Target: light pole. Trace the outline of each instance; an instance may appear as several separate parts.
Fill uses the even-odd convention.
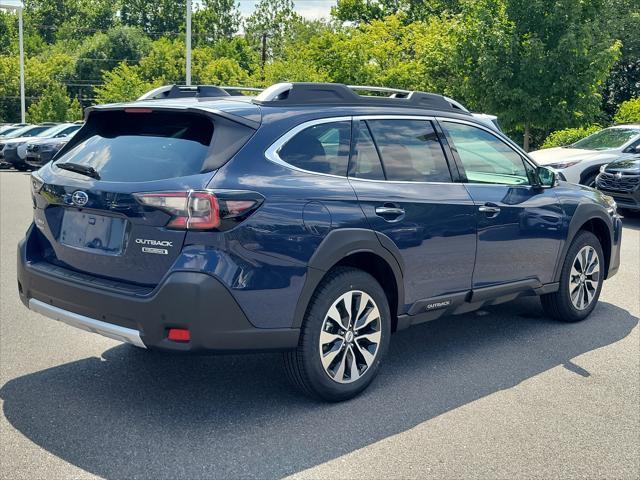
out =
[[[0,9],[16,10],[18,15],[19,35],[19,58],[20,80],[21,115],[21,122],[25,124],[25,98],[24,75],[24,59],[23,36],[23,17],[22,15],[24,6],[22,0],[0,0]]]
[[[186,0],[186,84],[187,86],[191,85],[191,12],[191,0]]]

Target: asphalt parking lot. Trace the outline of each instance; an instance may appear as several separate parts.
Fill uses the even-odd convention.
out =
[[[524,299],[477,313],[439,320],[396,334],[380,377],[360,398],[341,404],[321,404],[300,396],[283,378],[279,354],[243,356],[185,357],[151,353],[57,323],[26,310],[19,301],[15,281],[15,247],[31,220],[28,174],[0,170],[0,401],[2,405],[0,475],[2,479],[125,478],[364,478],[640,478],[640,344],[638,324],[640,313],[640,217],[625,219],[621,272],[605,284],[599,306],[586,322],[562,325],[544,317],[537,299]]]

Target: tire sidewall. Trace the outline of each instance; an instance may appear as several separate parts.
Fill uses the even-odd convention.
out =
[[[388,349],[391,332],[391,317],[387,298],[382,288],[372,276],[365,272],[353,269],[345,269],[325,283],[321,284],[318,290],[318,294],[314,296],[306,317],[304,326],[305,332],[302,350],[305,369],[313,388],[319,396],[332,401],[337,401],[349,398],[356,395],[367,387],[375,377],[380,367],[381,361]],[[373,298],[380,312],[381,324],[381,339],[378,352],[372,366],[368,368],[361,378],[351,383],[341,384],[331,379],[325,371],[320,358],[319,345],[321,329],[326,315],[332,304],[343,294],[351,290],[357,290],[365,292]]]
[[[559,286],[563,302],[566,306],[569,316],[568,321],[578,321],[583,319],[590,315],[597,305],[604,281],[605,271],[605,264],[603,251],[599,241],[593,233],[584,231],[578,234],[572,244],[567,253],[563,267],[561,279]],[[571,300],[569,290],[570,274],[573,263],[579,251],[586,246],[590,246],[594,248],[598,257],[600,268],[600,276],[598,286],[591,304],[585,310],[580,310],[576,308]]]

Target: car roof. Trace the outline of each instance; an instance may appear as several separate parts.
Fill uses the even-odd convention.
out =
[[[283,83],[274,85],[262,91],[245,87],[192,86],[180,87],[175,85],[160,87],[149,92],[133,102],[93,106],[87,109],[88,116],[95,111],[117,110],[128,109],[140,111],[145,108],[156,109],[175,109],[220,115],[256,128],[262,123],[263,119],[276,120],[282,118],[282,113],[286,111],[288,118],[301,117],[318,118],[345,115],[393,115],[446,116],[473,119],[472,115],[459,103],[447,97],[432,93],[392,89],[383,87],[351,86],[332,83]],[[257,95],[245,96],[237,93],[246,90],[261,92]],[[359,95],[357,91],[370,91],[375,95]]]

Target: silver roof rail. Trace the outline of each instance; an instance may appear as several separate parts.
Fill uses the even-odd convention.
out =
[[[352,90],[367,91],[384,93],[399,94],[408,95],[412,93],[411,91],[407,90],[393,88],[373,86],[351,85],[346,86]]]
[[[277,100],[280,95],[289,91],[293,88],[293,84],[286,82],[284,83],[278,83],[271,86],[262,91],[258,96],[254,99],[259,102],[267,102]]]
[[[460,103],[458,102],[457,101],[445,96],[443,96],[444,99],[450,103],[453,107],[461,110],[465,112],[470,113],[469,110]]]

